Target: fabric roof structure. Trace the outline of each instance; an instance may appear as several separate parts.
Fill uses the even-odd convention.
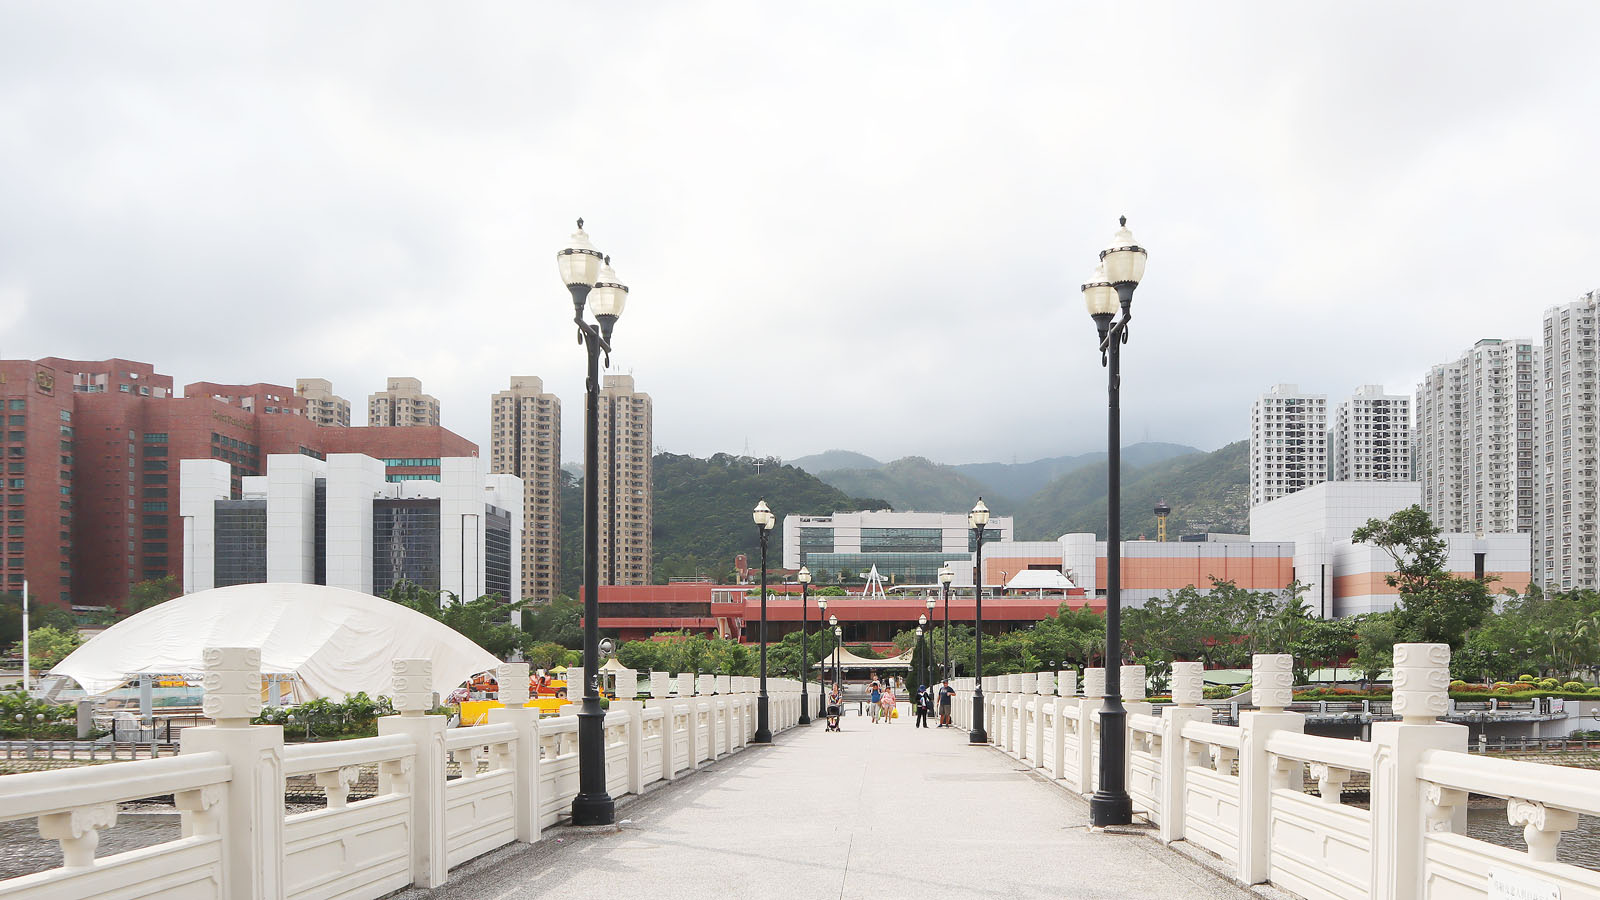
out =
[[[202,674],[202,654],[206,648],[251,647],[260,649],[262,674],[291,677],[294,703],[324,697],[335,700],[364,690],[369,696],[392,695],[392,660],[423,657],[433,661],[433,690],[444,696],[475,674],[495,668],[500,660],[448,626],[397,603],[365,593],[319,585],[272,583],[223,587],[182,596],[136,614],[90,639],[50,670],[73,679],[90,695],[105,694],[140,674]]]
[[[859,656],[842,647],[838,652],[840,670],[881,669],[910,669],[912,651],[908,650],[899,655],[882,659],[870,659]],[[819,669],[833,669],[832,658],[830,657],[812,667]]]
[[[1004,590],[1035,590],[1062,591],[1075,589],[1076,585],[1060,571],[1028,569],[1019,572],[1004,586]]]

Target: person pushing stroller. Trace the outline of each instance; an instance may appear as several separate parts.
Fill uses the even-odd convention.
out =
[[[826,709],[826,716],[827,722],[825,731],[840,732],[840,722],[842,711],[842,700],[839,688],[836,684],[830,692]]]

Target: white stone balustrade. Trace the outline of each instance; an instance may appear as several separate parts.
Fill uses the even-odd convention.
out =
[[[1258,709],[1243,712],[1239,727],[1213,724],[1211,707],[1202,705],[1205,675],[1199,663],[1175,663],[1172,675],[1173,703],[1156,716],[1136,711],[1129,686],[1138,673],[1123,670],[1130,747],[1130,790],[1138,814],[1157,825],[1163,841],[1184,840],[1225,858],[1243,881],[1271,884],[1315,900],[1434,900],[1512,896],[1600,897],[1600,873],[1556,861],[1562,834],[1576,828],[1579,815],[1600,815],[1600,773],[1466,754],[1465,728],[1436,721],[1447,708],[1448,647],[1402,643],[1395,648],[1396,711],[1402,721],[1374,723],[1370,743],[1304,735],[1302,716],[1285,710],[1293,698],[1289,657],[1262,655],[1253,660],[1253,691]],[[1001,677],[985,703],[1033,710],[1033,729],[993,732],[995,747],[1025,760],[1071,791],[1092,792],[1091,731],[1104,691],[1103,670],[1086,670],[1083,698],[1073,697],[1071,673],[1059,673],[1056,697],[1020,695],[1005,689],[1023,684]],[[1506,798],[1509,823],[1523,827],[1526,852],[1489,845],[1462,835],[1468,793]],[[1359,772],[1372,783],[1370,810],[1343,803],[1340,788]],[[956,722],[969,728],[973,680],[956,679]]]
[[[392,667],[396,715],[379,719],[379,737],[285,747],[282,727],[249,725],[262,706],[258,651],[250,648],[215,648],[205,651],[203,707],[218,724],[184,729],[179,756],[0,777],[0,821],[36,818],[40,835],[61,844],[63,866],[0,883],[0,897],[58,900],[116,895],[289,900],[317,897],[378,898],[406,888],[442,885],[452,867],[513,841],[531,842],[566,815],[578,786],[576,715],[541,718],[528,706],[528,665],[504,664],[496,670],[504,706],[489,712],[489,724],[450,729],[433,708],[432,663],[425,659],[398,659]],[[665,674],[652,674],[650,701],[628,700],[624,675],[606,718],[608,781],[614,796],[640,792],[656,781],[671,780],[743,747],[755,729],[755,679],[723,677],[724,694],[695,698],[690,676],[676,678],[679,696],[669,696]],[[181,838],[132,851],[98,858],[99,834],[116,823],[119,803],[171,794],[181,815]],[[771,728],[775,734],[794,726],[799,714],[799,682],[769,678]],[[284,812],[284,781],[307,776],[326,794],[327,808],[289,815]],[[349,792],[364,768],[378,770],[377,796],[351,801]]]

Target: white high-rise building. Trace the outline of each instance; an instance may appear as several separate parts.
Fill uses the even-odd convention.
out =
[[[1328,480],[1328,420],[1326,394],[1303,394],[1295,384],[1278,384],[1255,399],[1252,408],[1251,452],[1251,505],[1256,506]]]
[[[558,396],[545,392],[541,378],[531,376],[512,376],[509,389],[495,394],[491,400],[491,472],[517,475],[524,485],[524,529],[520,550],[524,597],[539,603],[552,602],[559,589],[561,490],[560,450],[561,442],[561,406]]]
[[[1597,396],[1600,392],[1600,362],[1597,358],[1597,307],[1600,303],[1600,291],[1596,289],[1569,303],[1548,308],[1544,313],[1540,389],[1541,412],[1535,437],[1538,491],[1542,494],[1534,535],[1534,577],[1548,589],[1597,588],[1597,469],[1600,465],[1596,447]]]
[[[1412,481],[1411,432],[1411,397],[1386,394],[1382,385],[1363,385],[1338,405],[1329,443],[1331,481]]]
[[[1535,423],[1538,419],[1538,347],[1529,339],[1482,339],[1455,361],[1433,366],[1418,385],[1415,448],[1417,479],[1422,485],[1422,505],[1442,531],[1468,534],[1534,532],[1537,470],[1534,446]]]

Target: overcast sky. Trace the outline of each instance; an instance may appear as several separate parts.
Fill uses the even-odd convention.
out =
[[[581,458],[583,361],[553,258],[580,216],[632,291],[613,362],[655,397],[655,443],[678,453],[744,452],[792,457],[833,447],[951,462],[1025,460],[1104,447],[1104,378],[1078,288],[1123,213],[1151,256],[1124,362],[1125,436],[1213,447],[1247,436],[1251,399],[1280,380],[1337,396],[1367,382],[1410,393],[1424,369],[1489,336],[1537,335],[1542,309],[1600,286],[1600,6],[1590,3],[1066,4],[352,4],[14,3],[0,3],[0,355],[146,359],[182,383],[330,379],[364,419],[365,399],[389,375],[413,375],[442,400],[444,425],[486,445],[488,397],[514,374],[538,374],[564,401],[564,458]]]

